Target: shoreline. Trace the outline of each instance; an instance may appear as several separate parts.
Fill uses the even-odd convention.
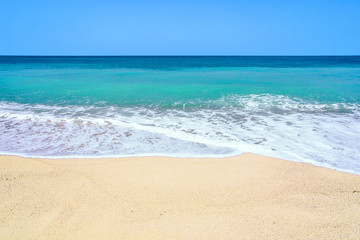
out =
[[[9,239],[160,239],[335,239],[360,239],[360,176],[313,165],[258,155],[250,153],[245,153],[239,156],[224,158],[192,158],[158,157],[49,159],[0,155],[0,234],[0,238]]]
[[[115,159],[138,158],[163,158],[196,159],[223,159],[236,157],[240,157],[245,154],[251,154],[269,158],[272,158],[287,161],[298,163],[307,164],[317,167],[333,170],[344,173],[347,173],[360,176],[360,173],[350,169],[346,169],[338,168],[332,166],[327,163],[323,163],[317,162],[313,160],[305,161],[301,161],[291,160],[279,157],[274,156],[270,156],[256,153],[249,152],[245,152],[240,154],[239,153],[227,155],[220,155],[217,157],[213,155],[191,156],[181,156],[161,154],[136,154],[128,156],[129,155],[98,155],[94,156],[86,155],[82,156],[82,155],[57,156],[35,156],[23,154],[10,153],[4,152],[0,152],[0,157],[4,156],[7,157],[15,157],[35,159],[62,160],[60,159]]]

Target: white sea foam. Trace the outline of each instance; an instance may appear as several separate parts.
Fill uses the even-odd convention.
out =
[[[31,156],[54,157],[85,157],[163,155],[193,157],[207,156],[212,157],[221,157],[250,152],[309,163],[355,173],[360,173],[360,122],[359,105],[346,103],[327,104],[306,102],[300,99],[291,99],[285,96],[259,95],[238,96],[234,95],[215,100],[203,102],[177,102],[172,108],[153,107],[80,106],[61,106],[34,105],[0,102],[0,151],[4,153]]]

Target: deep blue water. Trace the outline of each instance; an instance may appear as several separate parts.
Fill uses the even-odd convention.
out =
[[[30,67],[36,63],[38,67],[47,68],[77,68],[96,69],[103,68],[107,69],[130,68],[153,69],[164,70],[191,68],[234,67],[257,67],[280,68],[291,68],[298,67],[302,68],[311,67],[360,67],[360,56],[135,56],[103,56],[63,56],[65,57],[57,56],[0,56],[0,64],[21,64],[23,67],[28,65]]]

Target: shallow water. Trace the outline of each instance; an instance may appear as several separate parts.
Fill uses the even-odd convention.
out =
[[[80,157],[162,155],[199,157],[204,156],[221,157],[250,152],[310,163],[360,174],[360,57],[354,57],[108,57],[75,57],[71,58],[57,57],[0,57],[0,149],[2,153],[30,156],[63,157],[73,156]]]

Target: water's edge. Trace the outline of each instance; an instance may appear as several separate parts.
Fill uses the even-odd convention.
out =
[[[78,155],[70,156],[35,156],[24,154],[16,154],[5,152],[0,151],[0,157],[19,157],[27,159],[48,159],[52,160],[67,159],[80,159],[84,160],[91,159],[104,159],[102,160],[111,159],[118,159],[141,158],[155,157],[170,158],[176,158],[181,159],[185,158],[190,159],[216,159],[220,160],[235,157],[240,157],[245,154],[250,154],[277,159],[280,160],[292,162],[303,164],[309,164],[313,166],[318,167],[334,170],[340,172],[347,173],[360,176],[360,173],[352,170],[346,169],[336,168],[331,166],[327,164],[321,164],[317,162],[306,162],[296,161],[275,157],[249,152],[245,152],[240,154],[224,156],[206,156],[208,155],[200,156],[181,156],[161,154],[137,154],[129,156],[116,156],[112,155],[98,156],[82,156]]]

